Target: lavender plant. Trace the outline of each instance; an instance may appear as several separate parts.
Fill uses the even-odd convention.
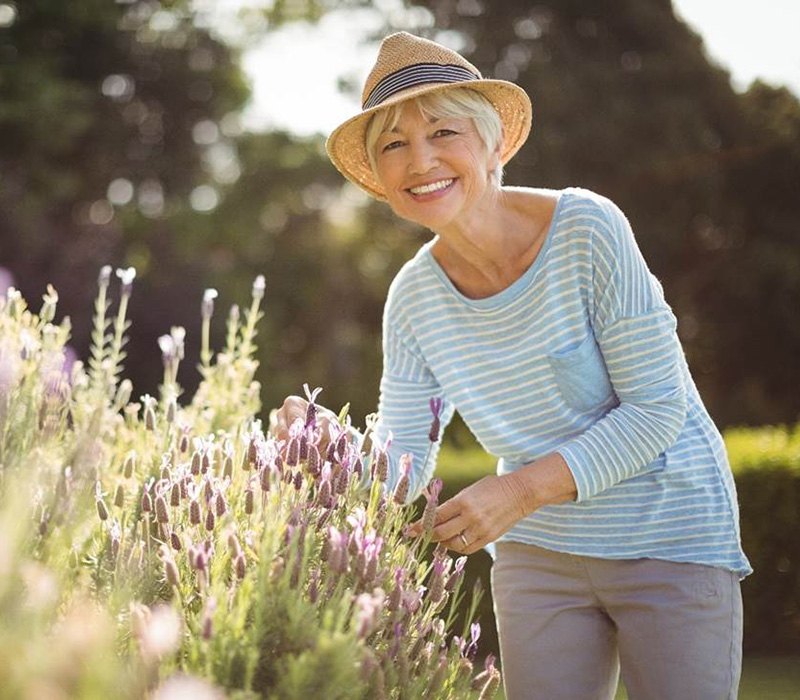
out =
[[[5,622],[8,611],[33,594],[23,581],[27,570],[52,583],[54,599],[28,616],[17,616],[0,631],[0,667],[57,637],[73,612],[92,607],[100,633],[87,643],[81,667],[103,677],[91,683],[123,683],[131,697],[167,697],[192,683],[232,697],[421,698],[492,697],[500,678],[492,662],[475,669],[479,627],[472,623],[453,637],[454,612],[462,600],[464,557],[454,561],[441,546],[429,557],[430,538],[408,539],[403,533],[414,512],[405,503],[402,478],[391,492],[386,485],[387,446],[355,439],[346,416],[332,426],[318,421],[315,401],[320,390],[305,388],[311,404],[307,415],[290,427],[288,440],[278,441],[262,427],[253,352],[265,281],[259,276],[243,319],[235,306],[228,315],[226,345],[215,357],[208,345],[216,292],[206,292],[202,307],[201,383],[192,400],[182,402],[177,378],[186,334],[178,327],[158,339],[165,371],[158,398],[144,395],[135,401],[130,381],[120,379],[134,271],[120,271],[120,299],[113,321],[108,321],[110,268],[100,273],[89,369],[78,363],[66,374],[61,367],[69,323],[53,326],[57,298],[51,289],[38,316],[28,310],[20,295],[11,289],[0,310],[0,519],[24,525],[0,530],[0,614]],[[21,694],[40,681],[71,688],[69,697],[95,697],[74,679],[35,669],[12,681]],[[427,533],[442,485],[437,480],[425,490]],[[440,404],[432,400],[432,441],[437,440]],[[42,655],[58,666],[63,650],[50,646]],[[108,658],[109,638],[116,653]]]

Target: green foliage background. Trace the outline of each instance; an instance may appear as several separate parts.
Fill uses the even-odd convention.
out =
[[[268,331],[260,352],[265,405],[273,405],[308,381],[324,385],[330,406],[350,402],[356,418],[374,410],[380,367],[380,314],[389,280],[427,235],[394,219],[385,206],[368,201],[344,182],[324,157],[323,138],[299,138],[287,133],[242,131],[238,120],[250,92],[240,65],[242,47],[226,43],[214,28],[208,4],[175,0],[6,1],[16,9],[16,20],[0,31],[0,264],[10,270],[27,298],[36,299],[50,281],[60,290],[64,311],[74,318],[73,344],[84,354],[90,330],[81,310],[88,307],[95,271],[104,263],[136,266],[140,276],[131,311],[140,320],[131,344],[130,372],[138,391],[152,391],[157,381],[155,339],[172,324],[185,325],[190,335],[199,331],[198,301],[204,287],[218,286],[224,298],[239,298],[256,272],[268,277]],[[699,38],[675,16],[669,0],[561,0],[554,2],[434,0],[402,3],[405,13],[383,2],[384,31],[400,27],[457,44],[485,74],[519,81],[533,96],[535,127],[529,142],[507,168],[507,183],[539,186],[587,186],[615,199],[630,216],[641,246],[679,318],[679,331],[703,396],[720,425],[793,422],[799,415],[800,329],[793,311],[800,293],[800,246],[796,246],[797,184],[800,179],[800,104],[788,90],[756,83],[744,94],[734,92],[726,72],[708,61]],[[282,26],[373,3],[252,0],[240,17],[248,41],[266,40]],[[198,212],[190,206],[191,193],[203,185],[216,189],[218,206]],[[129,203],[109,203],[108,185],[122,177],[133,188]],[[180,381],[190,390],[198,381],[192,356]]]

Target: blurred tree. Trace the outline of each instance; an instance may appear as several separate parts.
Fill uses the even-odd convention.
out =
[[[241,108],[248,94],[235,51],[195,26],[187,4],[178,2],[83,0],[65,3],[54,0],[31,0],[13,5],[14,19],[0,34],[0,260],[13,271],[26,297],[33,301],[51,281],[62,294],[64,308],[73,318],[76,345],[86,349],[93,283],[102,264],[134,265],[146,279],[141,295],[136,288],[132,303],[137,325],[131,362],[158,368],[155,338],[172,324],[187,324],[196,314],[202,290],[201,255],[178,258],[172,220],[183,211],[208,208],[217,195],[213,169],[214,148],[225,138],[226,121]]]
[[[351,400],[356,421],[374,409],[380,370],[380,315],[389,280],[428,234],[395,218],[385,205],[367,201],[328,164],[321,139],[299,139],[283,133],[243,133],[237,118],[248,97],[237,50],[219,38],[210,1],[0,0],[5,18],[0,29],[0,264],[12,270],[27,298],[35,300],[49,281],[56,285],[75,324],[75,345],[85,351],[94,280],[101,264],[136,265],[140,275],[132,298],[134,326],[128,367],[139,391],[153,391],[160,376],[156,338],[176,324],[187,326],[189,356],[180,377],[187,389],[194,386],[201,289],[216,285],[221,291],[214,327],[219,345],[226,305],[246,301],[254,275],[267,275],[267,313],[260,338],[265,405],[273,405],[306,382],[326,387],[323,397],[333,408]],[[641,245],[679,317],[679,330],[703,395],[719,423],[791,421],[800,413],[800,396],[793,389],[800,381],[800,328],[792,319],[800,276],[800,248],[795,244],[796,190],[800,168],[800,104],[788,91],[756,84],[744,96],[733,92],[727,73],[709,63],[699,38],[675,18],[669,0],[564,0],[554,1],[406,0],[407,13],[389,1],[380,3],[389,29],[404,28],[447,42],[467,54],[487,75],[519,81],[534,98],[534,131],[528,144],[508,166],[508,183],[590,187],[616,200],[630,216]],[[239,15],[238,30],[262,38],[284,23],[317,18],[337,7],[370,4],[362,0],[256,0]]]
[[[249,95],[236,50],[214,33],[214,3],[173,0],[76,1],[33,0],[23,3],[2,2],[6,19],[0,34],[0,264],[12,270],[26,298],[34,301],[51,281],[62,295],[61,309],[72,317],[74,344],[84,353],[88,345],[91,299],[98,270],[105,263],[136,266],[139,274],[131,304],[133,322],[127,369],[139,392],[153,392],[161,376],[155,339],[175,324],[187,327],[189,335],[181,381],[188,389],[195,385],[201,290],[216,283],[222,293],[219,306],[247,301],[254,276],[267,275],[270,312],[261,334],[265,399],[269,406],[289,391],[298,392],[304,380],[337,385],[336,402],[342,403],[347,389],[368,396],[359,383],[360,359],[369,356],[373,370],[380,358],[373,351],[375,328],[367,331],[359,315],[362,302],[354,265],[335,261],[354,245],[352,237],[325,217],[325,206],[338,198],[342,182],[328,162],[319,140],[295,141],[285,134],[245,134],[237,119]],[[318,0],[251,2],[238,16],[237,31],[255,36],[288,22],[317,19],[334,6],[364,4],[363,0],[335,3]],[[218,321],[216,341],[220,344],[224,325]],[[372,323],[379,324],[380,310],[372,313]],[[319,302],[338,299],[332,309]]]
[[[794,421],[800,412],[800,396],[794,389],[800,382],[800,326],[790,318],[800,283],[800,246],[796,244],[797,187],[800,182],[800,104],[790,92],[756,85],[744,96],[733,92],[728,73],[709,63],[700,38],[675,17],[670,0],[582,0],[486,2],[482,0],[424,0],[414,4],[428,8],[434,18],[427,34],[461,49],[488,76],[516,81],[528,90],[534,104],[534,129],[529,142],[507,167],[508,183],[556,187],[586,186],[614,199],[629,216],[648,262],[662,282],[679,319],[679,331],[701,391],[713,415],[721,424]]]

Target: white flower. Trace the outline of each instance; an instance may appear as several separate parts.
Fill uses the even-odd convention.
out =
[[[166,334],[158,337],[158,344],[160,348],[162,353],[165,357],[172,358],[175,354],[175,344],[172,336]]]
[[[115,271],[117,276],[121,281],[122,286],[128,286],[132,284],[136,276],[136,271],[134,267],[129,267],[125,269],[119,268]]]
[[[111,265],[104,265],[101,269],[98,278],[98,284],[101,286],[106,286],[108,285],[112,269]]]
[[[181,619],[178,614],[172,607],[165,605],[159,605],[149,611],[144,605],[132,612],[134,631],[138,638],[143,656],[148,659],[157,659],[176,650],[179,646],[182,629]]]
[[[224,696],[221,691],[205,681],[195,677],[178,674],[166,680],[155,692],[152,700],[223,700]]]
[[[254,281],[252,291],[252,295],[254,299],[259,299],[263,298],[265,289],[265,279],[264,275],[258,275]]]

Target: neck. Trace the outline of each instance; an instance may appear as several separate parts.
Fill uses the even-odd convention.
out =
[[[434,256],[459,289],[469,296],[487,296],[508,287],[531,263],[530,254],[531,247],[530,224],[512,197],[499,189],[494,195],[466,218],[452,223],[446,228],[434,232],[438,237],[432,249]]]

